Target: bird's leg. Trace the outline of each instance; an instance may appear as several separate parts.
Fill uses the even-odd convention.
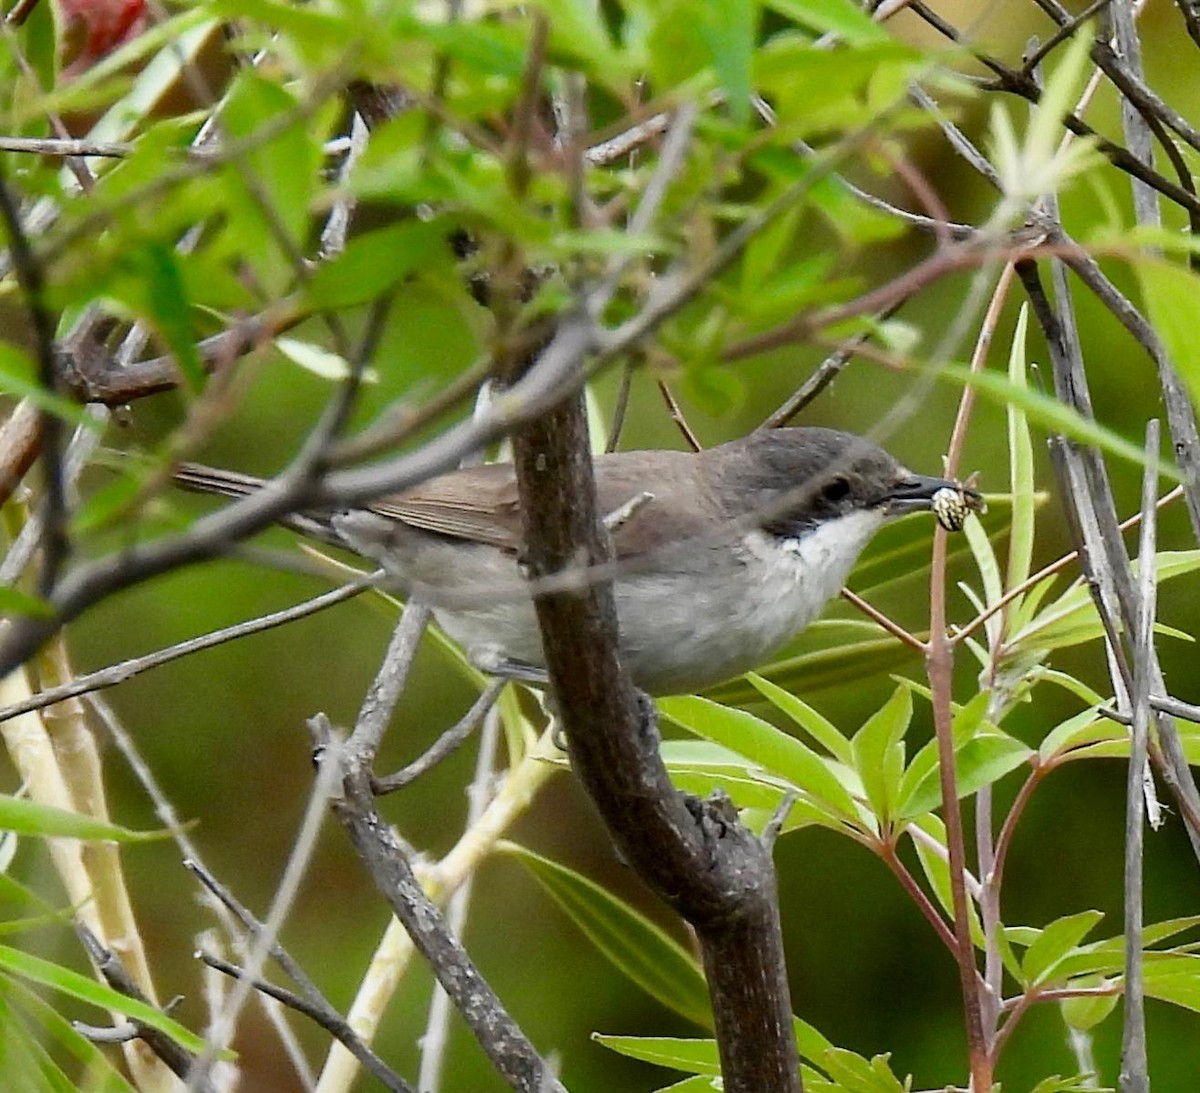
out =
[[[470,647],[467,651],[468,661],[481,672],[494,677],[544,688],[550,683],[546,669],[506,655],[499,646],[488,644],[477,644]]]

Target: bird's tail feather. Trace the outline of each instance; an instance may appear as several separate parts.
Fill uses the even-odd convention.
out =
[[[248,496],[260,489],[265,483],[265,479],[230,471],[187,462],[179,464],[174,473],[175,483],[181,488],[192,492],[217,495],[236,498]]]
[[[266,485],[267,479],[223,469],[185,462],[178,465],[173,475],[175,484],[182,489],[196,493],[214,495],[237,499],[250,496]],[[348,543],[332,527],[327,513],[311,511],[288,514],[279,518],[278,523],[306,536],[337,547],[346,548]]]

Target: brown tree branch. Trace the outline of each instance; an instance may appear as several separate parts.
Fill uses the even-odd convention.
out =
[[[616,616],[610,585],[592,585],[581,591],[541,594],[536,601],[550,679],[568,739],[573,768],[602,817],[622,857],[656,893],[678,911],[696,931],[709,984],[725,1089],[731,1093],[799,1093],[800,1083],[777,904],[774,870],[768,851],[719,801],[688,798],[673,787],[659,754],[653,707],[635,691],[617,656]],[[578,399],[526,426],[513,439],[525,523],[526,563],[535,579],[580,562],[601,564],[608,560],[608,543],[597,512],[585,416]]]

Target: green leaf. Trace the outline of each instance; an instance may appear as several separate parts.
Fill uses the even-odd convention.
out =
[[[1102,912],[1091,910],[1060,918],[1046,926],[1027,950],[1022,961],[1022,972],[1026,983],[1030,985],[1038,984],[1052,978],[1059,963],[1069,954],[1075,950],[1086,935],[1092,931],[1104,916]]]
[[[317,269],[305,290],[312,307],[317,310],[346,308],[371,301],[437,259],[448,260],[449,254],[446,241],[447,227],[441,220],[427,221],[413,220],[383,228],[352,238],[342,253]]]
[[[1200,957],[1192,954],[1148,954],[1143,970],[1145,995],[1200,1013]]]
[[[805,201],[817,210],[845,243],[858,246],[894,240],[906,231],[904,222],[866,203],[839,176],[817,177],[809,184],[805,194]],[[816,164],[796,156],[789,146],[786,150],[774,145],[751,157],[751,162],[791,185],[814,175]],[[834,287],[856,290],[859,282],[844,280]],[[821,256],[814,255],[807,257],[807,262],[814,262]]]
[[[853,766],[853,752],[851,744],[834,725],[813,708],[796,696],[756,673],[747,673],[745,678],[756,690],[774,706],[789,717],[835,758],[848,766]]]
[[[54,615],[55,609],[49,602],[33,594],[11,585],[0,585],[0,613],[23,615],[35,618],[48,618]]]
[[[845,43],[851,44],[886,41],[889,37],[887,30],[849,0],[765,0],[765,6],[804,27],[819,34],[833,33]]]
[[[194,394],[202,391],[207,379],[196,345],[197,339],[179,260],[173,247],[147,240],[129,248],[120,257],[121,274],[108,286],[111,293],[134,310],[153,327],[174,357],[187,390]]]
[[[539,0],[538,6],[547,14],[550,31],[549,49],[552,54],[570,58],[618,96],[624,94],[635,73],[631,58],[625,52],[615,48],[604,22],[601,7],[587,0]]]
[[[31,982],[37,983],[84,1002],[123,1014],[158,1030],[169,1036],[186,1049],[195,1053],[201,1052],[207,1047],[203,1039],[150,1005],[137,1001],[69,969],[11,947],[0,945],[0,969]]]
[[[317,190],[323,154],[320,145],[308,134],[295,97],[278,81],[262,75],[252,67],[241,68],[230,89],[222,117],[230,138],[260,137],[264,130],[279,129],[271,139],[257,141],[253,148],[232,159],[222,170],[226,186],[229,221],[227,237],[234,240],[243,258],[252,266],[267,292],[280,292],[296,278],[295,256],[303,253],[309,228],[310,204]]]
[[[908,828],[919,828],[936,844],[936,848],[930,845],[928,839],[912,837],[912,842],[923,871],[935,897],[945,913],[947,920],[953,915],[953,903],[949,871],[945,826],[941,819],[933,813],[927,813],[908,822]],[[975,945],[982,948],[983,934],[974,902],[968,898],[967,904],[971,935]]]
[[[711,54],[713,67],[720,85],[725,93],[727,109],[734,120],[743,125],[750,119],[752,86],[751,70],[759,15],[759,0],[709,0],[693,9],[699,17],[701,32]]]
[[[743,710],[733,709],[699,697],[680,696],[660,700],[658,705],[661,715],[694,734],[723,745],[748,759],[851,822],[857,822],[858,810],[851,794],[821,758],[802,742]]]
[[[811,694],[826,689],[878,678],[881,672],[901,669],[918,655],[911,647],[891,637],[878,637],[879,630],[873,623],[862,627],[854,623],[856,633],[873,635],[839,643],[831,648],[818,649],[792,656],[759,669],[759,674],[789,692]],[[708,696],[732,705],[754,702],[759,694],[749,683],[737,680],[709,689]],[[844,632],[847,624],[843,622],[813,623],[805,633],[806,642],[832,629]]]
[[[1018,633],[1009,638],[1013,648],[1024,646],[1046,649],[1062,648],[1088,640],[1097,635],[1097,628],[1102,629],[1094,604],[1087,588],[1082,582],[1075,582],[1056,600],[1049,604]],[[1161,584],[1180,576],[1200,571],[1200,550],[1186,551],[1164,551],[1156,555],[1157,580]],[[1136,576],[1139,564],[1135,559],[1131,564],[1132,572]]]
[[[886,703],[864,723],[852,740],[856,769],[863,784],[868,801],[881,826],[886,825],[893,817],[904,769],[904,737],[912,718],[912,698],[908,688],[898,686]]]
[[[704,976],[694,958],[656,925],[638,912],[577,872],[514,844],[505,844],[505,849],[514,854],[599,950],[626,976],[669,1009],[702,1026],[711,1027],[712,1020]]]
[[[970,513],[964,525],[964,533],[975,560],[983,587],[984,597],[984,604],[976,606],[981,612],[984,606],[990,606],[998,602],[1002,594],[1002,587],[998,562],[990,540],[976,514]],[[994,614],[986,621],[985,625],[990,641],[994,645],[999,637],[999,632],[1002,621],[999,614]]]
[[[133,1088],[113,1065],[104,1050],[85,1038],[76,1028],[30,986],[15,978],[0,977],[0,983],[10,995],[13,1010],[18,1010],[28,1023],[40,1026],[41,1039],[52,1041],[83,1067],[87,1067],[91,1084],[85,1087],[89,1093],[135,1093]],[[8,1076],[13,1073],[6,1061],[7,1036],[0,1036],[0,1074]],[[12,1019],[15,1013],[0,1014],[0,1028],[9,1033],[14,1027]],[[81,1086],[70,1081],[64,1088],[65,1093],[80,1093]],[[6,991],[0,989],[0,1000]]]
[[[897,1078],[888,1065],[888,1055],[878,1055],[868,1060],[846,1049],[834,1048],[823,1059],[822,1066],[841,1089],[852,1090],[856,1093],[908,1093],[908,1086]]]
[[[799,1053],[802,1057],[818,1063],[823,1059],[826,1053],[834,1049],[833,1043],[811,1024],[797,1017],[793,1017],[793,1030],[796,1040]]]
[[[1033,754],[1032,749],[983,720],[990,694],[982,691],[955,715],[953,730],[957,794],[961,800],[1026,763]],[[905,772],[897,812],[897,819],[911,819],[939,807],[942,801],[937,743],[935,738],[922,747]]]
[[[1065,998],[1059,1002],[1060,1014],[1068,1028],[1078,1031],[1088,1031],[1096,1027],[1112,1013],[1120,997],[1119,992],[1113,991],[1111,993]],[[1109,981],[1100,976],[1089,976],[1071,980],[1071,988],[1095,987],[1099,988],[1107,985]]]
[[[19,32],[19,39],[22,45],[24,57],[41,88],[47,90],[58,84],[60,54],[57,23],[58,7],[52,4],[44,5],[39,4],[26,11],[26,18]]]
[[[648,1037],[616,1036],[593,1033],[592,1040],[622,1055],[661,1066],[696,1074],[720,1076],[720,1067],[715,1039],[688,1039],[664,1037]]]
[[[0,794],[0,830],[9,830],[19,834],[52,837],[72,837],[87,840],[99,840],[125,842],[141,842],[165,838],[167,833],[138,832],[71,811],[5,794]]]
[[[946,364],[931,369],[934,375],[947,382],[974,387],[987,397],[1004,406],[1014,404],[1021,408],[1029,418],[1049,431],[1101,449],[1140,466],[1147,462],[1143,447],[1131,442],[1093,419],[1086,418],[1069,406],[1032,388],[1012,383],[1007,377],[993,371],[974,372],[962,366]],[[1180,482],[1182,476],[1178,468],[1155,459],[1153,465],[1161,475]]]
[[[1010,470],[1010,488],[1013,501],[1006,586],[1011,589],[1024,582],[1030,575],[1034,534],[1035,496],[1032,439],[1026,415],[1017,402],[1008,402],[1006,408]],[[1026,343],[1028,304],[1023,304],[1019,313],[1009,360],[1009,380],[1014,386],[1027,388]],[[1010,614],[1019,608],[1019,599],[1009,608]]]
[[[1031,1093],[1097,1093],[1096,1075],[1086,1072],[1065,1078],[1055,1075],[1043,1079],[1034,1087]],[[1112,1093],[1108,1090],[1100,1093]]]
[[[725,792],[740,810],[739,819],[750,830],[760,833],[766,822],[775,814],[791,787],[779,779],[762,771],[742,756],[707,740],[666,740],[661,746],[662,757],[677,789],[701,797],[707,797],[717,790]],[[841,832],[846,830],[846,818],[834,809],[809,797],[795,797],[784,818],[783,833],[814,825]]]
[[[1126,730],[1115,723],[1098,715],[1094,709],[1087,709],[1055,726],[1042,741],[1038,749],[1040,761],[1044,764],[1083,744],[1127,736]]]
[[[1144,258],[1134,263],[1134,269],[1139,281],[1145,308],[1156,331],[1162,340],[1172,363],[1188,385],[1194,403],[1200,401],[1200,345],[1196,339],[1194,318],[1200,295],[1200,277],[1186,267],[1158,259]]]
[[[883,104],[869,101],[868,92],[873,82],[889,72],[897,76],[910,75],[922,62],[920,52],[886,37],[848,50],[826,50],[798,35],[783,34],[766,43],[755,55],[755,85],[761,94],[768,96],[777,113],[776,140],[792,140],[819,132],[852,127],[876,120]]]

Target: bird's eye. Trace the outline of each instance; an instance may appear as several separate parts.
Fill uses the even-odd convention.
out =
[[[837,475],[822,486],[821,495],[824,500],[833,503],[843,500],[850,493],[850,484],[847,478]]]

